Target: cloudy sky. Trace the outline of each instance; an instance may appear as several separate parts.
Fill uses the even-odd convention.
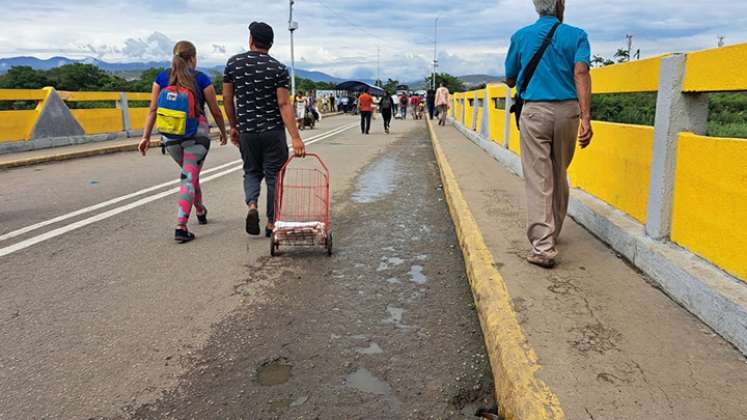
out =
[[[496,0],[456,1],[434,0],[296,0],[295,18],[300,25],[296,40],[296,57],[300,68],[323,71],[339,77],[374,78],[377,70],[377,47],[380,51],[380,76],[413,81],[428,73],[433,57],[434,19],[440,15],[439,34],[439,55],[441,70],[460,75],[477,73],[502,74],[504,56],[512,32],[536,19],[531,0]],[[184,39],[195,42],[203,65],[223,64],[229,56],[245,49],[248,35],[247,24],[254,20],[264,20],[276,28],[276,43],[272,53],[283,61],[289,61],[288,2],[281,0],[156,0],[65,0],[1,0],[3,7],[3,27],[0,33],[0,57],[28,55],[44,58],[59,55],[75,58],[94,57],[113,62],[168,60],[174,41]],[[725,36],[727,44],[747,42],[747,0],[567,0],[567,23],[585,28],[591,37],[593,53],[608,56],[624,46],[626,33],[634,34],[634,49],[640,48],[643,57],[666,52],[696,50],[715,46],[719,35]]]

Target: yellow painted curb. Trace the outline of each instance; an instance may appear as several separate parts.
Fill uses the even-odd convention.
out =
[[[464,198],[430,121],[426,119],[451,215],[455,225],[482,328],[494,378],[496,393],[500,414],[509,420],[566,419],[558,398],[535,374],[541,368],[536,354],[531,348],[514,312],[504,279],[495,267],[494,261],[468,205]]]

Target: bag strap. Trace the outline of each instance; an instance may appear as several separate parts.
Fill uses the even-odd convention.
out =
[[[547,35],[539,49],[536,52],[528,65],[520,88],[519,95],[520,96],[527,90],[530,82],[546,50],[551,43],[556,31],[561,24],[561,22],[556,22]]]

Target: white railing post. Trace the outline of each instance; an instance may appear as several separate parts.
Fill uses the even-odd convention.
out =
[[[653,151],[647,211],[646,233],[650,237],[658,240],[667,239],[671,232],[671,224],[678,135],[686,131],[702,134],[706,133],[708,114],[708,96],[704,94],[683,94],[683,85],[687,55],[676,54],[661,61],[660,76],[656,113]]]
[[[129,110],[128,97],[126,92],[120,92],[120,98],[117,104],[118,108],[121,110],[123,131],[124,131],[126,136],[129,136],[131,131],[131,127],[129,114]]]
[[[513,100],[511,94],[511,88],[506,85],[505,102],[504,106],[505,114],[503,140],[503,147],[508,149],[511,130],[511,120],[512,116],[511,112],[511,108],[513,104]]]
[[[473,94],[473,99],[471,128],[472,132],[477,130],[477,120],[479,105],[479,101],[476,94]]]
[[[490,87],[486,86],[485,91],[483,102],[483,115],[481,123],[480,131],[480,135],[484,137],[486,140],[491,141],[491,131],[490,116],[491,108],[493,107],[489,92],[489,88]]]

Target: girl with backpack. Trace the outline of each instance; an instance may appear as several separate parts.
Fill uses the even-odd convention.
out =
[[[218,104],[215,90],[209,77],[205,74],[196,70],[197,62],[195,45],[187,41],[179,41],[174,48],[171,68],[159,74],[153,83],[150,110],[146,119],[144,133],[137,149],[144,157],[150,146],[150,138],[155,125],[159,128],[165,150],[181,168],[181,178],[175,239],[178,243],[185,243],[195,239],[195,235],[188,231],[187,223],[194,206],[199,224],[207,224],[207,209],[203,204],[199,176],[210,147],[209,126],[205,111],[207,105],[220,131],[220,144],[225,145],[227,141],[224,119]]]

